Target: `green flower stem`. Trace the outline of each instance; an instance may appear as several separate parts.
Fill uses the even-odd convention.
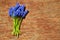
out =
[[[23,18],[18,19],[20,18],[14,18],[13,20],[14,26],[12,34],[18,36],[19,36],[19,33],[21,33],[20,30],[21,25]]]
[[[16,30],[16,18],[14,18],[13,21],[13,26],[14,26],[12,34],[14,35]]]
[[[19,19],[15,22],[17,22],[16,29],[16,36],[19,36],[19,33],[21,33],[20,29],[22,21],[22,18]]]

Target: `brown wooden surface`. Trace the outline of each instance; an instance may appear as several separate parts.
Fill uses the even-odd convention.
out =
[[[16,0],[18,1],[14,0],[0,0],[0,40],[60,40],[60,0]],[[13,25],[12,18],[10,18],[8,14],[8,10],[10,7],[15,5],[16,3],[17,2],[18,2],[22,4],[25,4],[27,9],[29,10],[29,12],[25,19],[23,20],[21,28],[21,35],[19,35],[19,38],[15,38],[17,37],[12,35],[11,34],[13,28]]]

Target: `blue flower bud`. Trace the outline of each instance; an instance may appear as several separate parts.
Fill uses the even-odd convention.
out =
[[[15,9],[15,11],[20,7],[19,3],[17,3],[14,9]]]
[[[16,17],[17,15],[16,11],[14,11],[12,15],[12,17]]]
[[[22,18],[24,18],[28,12],[28,10],[25,10],[22,16]]]
[[[11,7],[9,10],[9,14],[11,17],[14,10],[14,7]]]
[[[17,16],[20,16],[21,15],[20,10],[17,10],[16,12]]]
[[[25,11],[25,5],[21,5],[21,11]]]

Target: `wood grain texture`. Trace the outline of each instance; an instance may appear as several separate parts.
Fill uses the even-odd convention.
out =
[[[21,0],[16,0],[18,1],[14,0],[0,0],[0,40],[60,40],[60,0],[23,0],[25,1]],[[28,15],[26,17],[23,21],[21,27],[21,35],[19,35],[19,38],[14,37],[16,36],[11,35],[12,29],[13,29],[13,25],[12,18],[9,17],[8,12],[8,11],[10,7],[15,5],[17,2],[22,3],[20,4],[25,4],[26,5],[26,9],[30,10],[29,11]]]

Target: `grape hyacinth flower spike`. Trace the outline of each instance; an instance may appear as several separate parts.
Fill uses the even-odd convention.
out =
[[[28,12],[28,10],[25,10],[25,5],[21,5],[18,3],[17,2],[16,6],[10,7],[9,10],[9,16],[13,18],[13,22],[14,26],[12,33],[14,35],[19,36],[20,32],[21,34],[20,29],[22,21],[26,16]]]

